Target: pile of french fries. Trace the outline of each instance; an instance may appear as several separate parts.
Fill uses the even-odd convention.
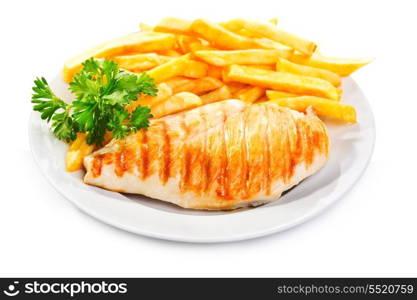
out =
[[[340,102],[342,97],[341,78],[350,74],[371,61],[367,59],[342,59],[327,57],[319,53],[315,43],[282,30],[275,19],[265,22],[261,22],[244,19],[234,19],[216,24],[202,18],[192,21],[170,17],[163,19],[154,27],[141,23],[139,31],[104,43],[77,56],[65,63],[63,72],[65,81],[70,82],[72,78],[81,68],[82,62],[91,57],[113,59],[122,69],[137,73],[147,72],[154,79],[158,86],[157,97],[144,96],[130,105],[127,109],[132,110],[138,105],[148,105],[155,119],[206,104],[227,99],[237,99],[254,105],[267,101],[296,110],[305,112],[307,108],[313,107],[317,115],[329,117],[351,123],[356,123],[356,112],[354,107]],[[82,168],[82,158],[95,150],[86,144],[84,135],[80,133],[71,146],[67,156],[67,170],[74,171]]]

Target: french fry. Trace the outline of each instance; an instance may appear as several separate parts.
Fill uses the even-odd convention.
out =
[[[323,98],[311,96],[303,96],[299,97],[295,97],[285,98],[270,100],[271,103],[277,103],[278,105],[288,107],[295,110],[305,112],[309,106],[313,106],[316,113],[321,116],[325,116],[334,118],[345,122],[356,123],[356,111],[352,106]]]
[[[232,98],[231,97],[231,93],[227,86],[226,85],[209,93],[205,94],[201,96],[201,101],[202,99],[203,104],[211,103],[228,99]]]
[[[223,78],[222,77],[222,68],[210,65],[209,64],[207,72],[207,76],[219,79]]]
[[[148,75],[155,79],[155,83],[159,83],[173,77],[181,75],[184,71],[189,61],[189,55],[184,55],[180,57],[174,58],[166,63],[158,66],[148,71]]]
[[[228,66],[223,73],[223,79],[226,81],[235,81],[271,89],[303,95],[308,95],[324,97],[333,100],[339,100],[339,94],[336,88],[327,81],[317,78],[298,75],[288,73],[278,72],[237,65]]]
[[[162,83],[158,84],[158,91],[156,96],[143,95],[137,100],[126,106],[126,110],[130,112],[132,112],[136,107],[140,105],[143,106],[147,106],[151,107],[156,105],[162,102],[168,98],[173,95],[173,91],[170,86],[165,83]]]
[[[219,24],[220,26],[230,31],[235,33],[242,29],[243,29],[243,21],[240,19],[232,19],[227,21],[221,22]]]
[[[327,57],[323,56],[320,54],[315,54],[309,57],[303,55],[298,53],[295,53],[290,60],[296,63],[309,66],[328,70],[333,72],[343,77],[348,76],[355,71],[364,66],[368,64],[373,60],[370,59],[359,58],[357,59],[346,59]]]
[[[233,97],[242,90],[250,86],[242,83],[236,82],[230,82],[226,84],[230,92],[232,93]]]
[[[180,76],[179,76],[168,79],[163,83],[165,83],[171,88],[174,94],[178,93],[179,92],[186,91],[186,86],[190,85],[188,84],[194,81],[194,79],[192,79]]]
[[[184,91],[193,93],[197,95],[201,95],[223,86],[225,84],[218,79],[210,77],[205,77],[198,79],[193,80],[185,78],[177,77],[176,81],[171,81],[172,86],[174,86],[173,91],[175,93],[184,92]]]
[[[66,82],[70,82],[72,78],[81,68],[81,64],[87,59],[92,57],[99,58],[110,57],[134,52],[138,53],[151,52],[171,49],[175,46],[176,40],[174,35],[165,33],[145,32],[137,32],[132,34],[117,38],[99,45],[85,52],[80,54],[73,58],[68,60],[64,65],[63,72],[63,77]]]
[[[188,60],[185,64],[185,67],[179,75],[187,77],[196,78],[201,78],[206,76],[207,74],[208,69],[208,65],[202,62],[192,60]]]
[[[179,35],[177,38],[177,43],[179,48],[183,54],[191,52],[191,45],[196,44],[202,45],[202,43],[198,38],[190,36],[184,35]]]
[[[118,64],[120,68],[128,70],[137,70],[135,71],[143,70],[147,70],[154,67],[167,62],[171,59],[170,57],[158,55],[155,53],[147,53],[145,54],[126,55],[113,57],[113,60]]]
[[[253,40],[259,47],[257,48],[270,49],[280,51],[280,53],[282,58],[290,59],[294,53],[294,49],[292,48],[272,40],[265,38],[254,38]]]
[[[171,114],[194,108],[202,105],[202,101],[199,96],[192,93],[186,92],[182,92],[176,94],[172,96],[166,100],[156,105],[151,107],[151,112],[154,118],[159,118]]]
[[[257,22],[245,19],[239,19],[241,23],[243,28],[260,36],[265,37],[293,48],[306,55],[311,55],[315,50],[317,46],[316,44],[310,41],[301,38],[297,36],[282,30],[278,29],[274,24],[268,23]]]
[[[184,54],[182,54],[176,50],[172,49],[170,49],[166,50],[158,51],[158,54],[163,56],[174,57],[179,57],[183,55]]]
[[[192,34],[191,27],[192,22],[183,19],[170,17],[166,17],[168,18],[164,18],[155,26],[154,31],[158,32],[162,32],[180,34]]]
[[[298,95],[289,93],[280,91],[268,90],[267,89],[266,94],[267,98],[270,100],[285,98],[296,97],[300,95]]]
[[[275,71],[276,67],[276,65],[272,64],[274,65],[268,64],[256,64],[252,65],[242,65],[245,66],[250,67],[258,69],[266,70]]]
[[[201,95],[209,92],[216,89],[220,88],[225,84],[220,80],[215,78],[209,77],[204,77],[193,81],[188,85],[190,86],[185,86],[183,87],[187,89],[185,90],[193,93],[197,95]]]
[[[71,143],[66,156],[66,170],[69,172],[73,172],[82,169],[84,157],[88,155],[94,151],[94,145],[88,145],[86,139],[86,133],[77,133],[76,139]]]
[[[254,49],[247,50],[243,50],[223,51],[220,50],[216,51],[195,51],[194,55],[212,65],[223,67],[233,64],[274,64],[278,61],[281,56],[282,52],[278,50]]]
[[[249,49],[254,47],[254,42],[250,39],[246,37],[241,36],[234,33],[217,24],[201,19],[197,19],[192,23],[191,27],[194,33],[208,41],[211,44],[221,49],[228,49],[232,50],[237,49]]]
[[[336,87],[340,86],[341,82],[341,78],[338,74],[328,70],[293,63],[285,59],[280,58],[276,65],[276,70],[278,71],[307,76],[320,78],[328,81]]]
[[[235,97],[240,100],[249,103],[253,103],[265,95],[265,89],[257,86],[251,86],[253,87],[248,87],[236,93]]]

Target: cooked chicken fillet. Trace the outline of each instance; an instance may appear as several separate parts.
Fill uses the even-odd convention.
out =
[[[149,128],[130,135],[123,139],[111,141],[108,145],[85,158],[84,162],[87,172],[84,179],[85,183],[120,192],[140,194],[175,204],[185,208],[219,210],[258,205],[275,200],[285,191],[314,173],[324,165],[328,157],[329,139],[324,123],[312,113],[303,114],[274,104],[249,105],[237,100],[228,100],[210,104],[182,113],[152,120]]]

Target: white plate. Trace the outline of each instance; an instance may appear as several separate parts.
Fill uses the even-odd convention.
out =
[[[47,125],[40,119],[38,111],[31,114],[29,131],[30,143],[34,158],[42,172],[54,187],[64,196],[86,213],[108,224],[135,233],[162,239],[203,243],[233,241],[253,238],[282,231],[302,223],[317,215],[343,196],[355,183],[364,171],[372,155],[375,138],[375,129],[374,118],[370,107],[359,87],[352,79],[348,78],[343,81],[344,96],[342,101],[356,106],[358,117],[358,123],[354,125],[327,121],[331,139],[330,161],[320,171],[302,182],[275,202],[254,208],[243,209],[227,212],[223,211],[217,212],[186,210],[164,202],[137,195],[126,195],[86,185],[82,181],[83,172],[67,173],[65,170],[64,159],[67,146],[52,136]],[[51,85],[57,94],[68,99],[68,94],[65,84],[57,77]]]

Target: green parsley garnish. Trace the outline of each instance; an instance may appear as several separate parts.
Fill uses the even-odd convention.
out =
[[[138,75],[121,70],[116,63],[110,60],[99,60],[91,58],[84,62],[82,70],[76,74],[68,87],[77,99],[70,104],[57,97],[50,88],[45,78],[37,78],[34,82],[32,100],[34,104],[33,110],[41,112],[41,118],[49,123],[52,119],[52,132],[58,139],[68,142],[75,140],[77,132],[87,132],[87,143],[100,146],[103,142],[106,130],[111,131],[113,137],[122,138],[131,132],[148,128],[149,120],[152,116],[148,107],[138,106],[130,113],[124,108],[142,94],[156,96],[157,89],[153,79],[145,73]]]

